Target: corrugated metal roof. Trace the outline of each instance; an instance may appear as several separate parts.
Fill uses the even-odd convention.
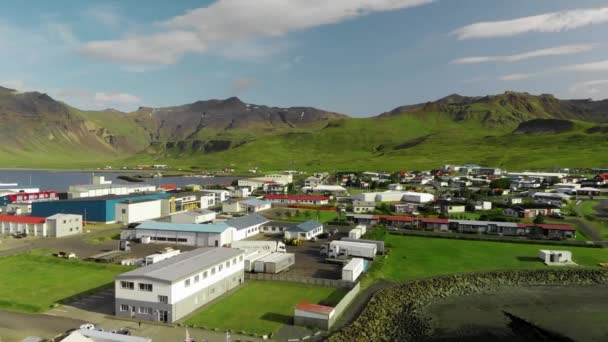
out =
[[[263,224],[268,222],[270,220],[258,214],[253,214],[251,215],[243,216],[230,219],[224,222],[225,224],[238,230],[241,230],[249,228],[253,226]]]
[[[223,222],[204,224],[187,224],[166,222],[146,221],[136,227],[136,229],[160,230],[171,231],[199,232],[204,233],[221,233],[230,228],[227,224]]]
[[[315,220],[310,220],[305,222],[298,225],[294,226],[288,228],[287,231],[294,232],[308,232],[320,227],[322,227],[322,224]]]
[[[243,204],[250,206],[262,206],[271,204],[270,202],[253,198],[254,199],[249,199],[241,201],[240,203]]]
[[[142,277],[170,282],[174,282],[196,273],[244,253],[244,251],[239,249],[219,247],[210,247],[206,248],[201,248],[186,252],[165,260],[124,273],[116,277],[116,279],[125,279]]]

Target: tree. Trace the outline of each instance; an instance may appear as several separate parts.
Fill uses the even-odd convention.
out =
[[[545,221],[545,216],[542,214],[538,214],[534,219],[533,223],[536,224],[543,224]]]
[[[509,189],[512,181],[508,178],[501,178],[493,180],[492,180],[490,184],[490,188],[494,189],[498,188],[503,189]]]
[[[295,216],[294,214],[295,217],[300,217],[301,215],[300,209],[299,211],[298,208],[295,212]]]
[[[290,210],[286,210],[284,213],[285,217],[290,218],[291,218],[292,214]]]

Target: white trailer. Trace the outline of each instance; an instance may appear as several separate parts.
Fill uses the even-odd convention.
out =
[[[338,257],[342,254],[355,257],[361,257],[369,259],[373,259],[377,253],[377,248],[375,244],[364,243],[345,241],[340,241],[334,240],[329,245],[329,251],[328,255],[330,258],[334,257]]]
[[[265,265],[266,261],[271,259],[272,257],[273,259],[273,255],[272,253],[270,254],[265,256],[255,261],[253,265],[253,271],[255,271],[257,273],[264,273],[265,271]]]
[[[349,231],[349,236],[347,236],[351,239],[360,239],[360,238],[362,235],[362,233],[360,229],[359,228],[355,228]]]
[[[264,272],[271,274],[277,274],[295,264],[295,254],[291,253],[273,253],[272,256],[264,261]]]
[[[375,240],[357,239],[353,239],[349,237],[344,237],[340,240],[342,241],[346,241],[360,243],[371,243],[376,245],[378,254],[384,254],[385,250],[385,245],[384,241]]]
[[[342,272],[342,280],[353,282],[360,276],[364,269],[364,260],[361,258],[353,258],[350,262],[343,267]]]
[[[558,250],[539,250],[538,257],[547,265],[570,265],[575,263],[572,260],[572,254],[570,251]]]
[[[237,248],[247,250],[258,250],[263,251],[285,253],[286,251],[286,247],[284,243],[279,241],[249,241],[244,240],[240,241],[235,241],[231,243],[231,248]]]
[[[366,225],[358,225],[354,228],[357,229],[359,229],[361,232],[361,236],[365,235],[367,231],[367,229]]]
[[[254,265],[255,261],[256,261],[271,254],[272,253],[268,251],[252,250],[251,249],[250,253],[245,255],[244,258],[244,264],[245,272],[250,272],[254,271]]]

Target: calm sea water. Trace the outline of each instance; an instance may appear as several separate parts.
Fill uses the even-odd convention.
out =
[[[70,185],[81,184],[89,184],[93,175],[91,172],[63,172],[32,170],[0,170],[0,183],[18,183],[22,186],[31,185],[45,190],[66,191]],[[161,178],[152,178],[144,179],[144,183],[156,185],[169,183],[181,186],[192,184],[206,185],[229,184],[237,178],[233,177],[219,177],[207,178],[185,177],[163,177]],[[124,173],[104,173],[94,173],[97,175],[105,176],[106,180],[110,180],[114,183],[119,184],[128,184],[130,183],[116,178],[121,175],[129,175]]]

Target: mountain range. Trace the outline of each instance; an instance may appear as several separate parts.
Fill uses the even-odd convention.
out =
[[[471,162],[508,168],[592,167],[608,164],[608,100],[561,100],[547,94],[540,95],[512,92],[488,96],[470,97],[454,94],[432,102],[403,106],[372,117],[360,118],[309,107],[282,108],[246,103],[235,97],[222,100],[198,101],[190,104],[161,108],[141,107],[132,113],[123,113],[115,110],[91,111],[77,109],[39,92],[22,92],[0,87],[0,167],[40,167],[57,168],[98,167],[108,164],[117,166],[146,163],[168,164],[180,168],[211,168],[318,169],[393,169],[435,167],[442,164]]]

